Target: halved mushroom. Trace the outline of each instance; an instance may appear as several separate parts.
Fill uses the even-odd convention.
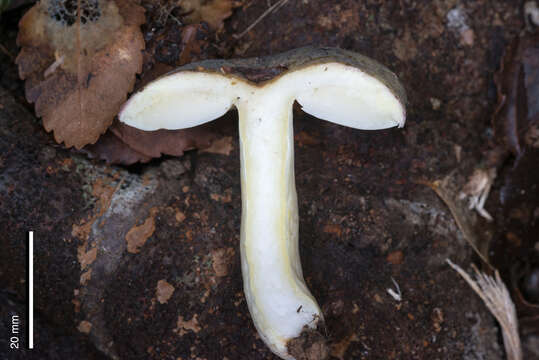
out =
[[[153,82],[130,99],[118,116],[121,121],[142,130],[177,129],[192,127],[220,117],[233,106],[237,108],[239,116],[242,201],[241,254],[244,290],[254,323],[261,337],[273,352],[284,359],[307,358],[300,353],[318,352],[318,359],[327,353],[323,337],[315,331],[323,321],[322,311],[304,283],[298,245],[298,205],[294,179],[293,104],[297,100],[304,111],[319,118],[354,128],[372,130],[405,125],[405,92],[395,75],[379,63],[358,54],[335,48],[316,48],[306,47],[271,57],[236,60],[213,60],[187,65]]]

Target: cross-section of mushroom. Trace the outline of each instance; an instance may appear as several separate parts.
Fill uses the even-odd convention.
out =
[[[242,200],[241,255],[244,290],[251,315],[259,334],[272,351],[284,359],[307,358],[299,353],[317,351],[322,359],[327,350],[323,343],[323,337],[316,332],[323,321],[322,311],[304,283],[298,245],[298,205],[294,177],[293,104],[296,100],[306,112],[319,118],[354,128],[374,130],[403,125],[405,120],[405,93],[396,76],[383,66],[366,57],[339,49],[309,48],[295,50],[271,57],[236,60],[211,60],[185,66],[155,81],[131,98],[120,113],[120,120],[132,126],[145,130],[188,128],[216,119],[233,107],[237,108],[239,116]]]

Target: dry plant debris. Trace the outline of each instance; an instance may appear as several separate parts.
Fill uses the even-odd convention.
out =
[[[158,212],[157,208],[150,209],[150,214],[141,225],[135,226],[130,229],[127,233],[125,237],[127,244],[127,252],[134,254],[139,253],[142,247],[146,242],[153,234],[155,230],[155,217]]]
[[[89,144],[81,150],[91,158],[95,158],[106,162],[112,164],[130,165],[138,162],[145,163],[150,161],[151,157],[145,155],[133,149],[121,140],[109,130],[103,135],[99,139],[95,144]]]
[[[95,144],[87,146],[83,149],[92,157],[102,159],[110,163],[115,163],[127,165],[139,162],[147,162],[151,159],[164,155],[181,156],[186,150],[197,149],[204,149],[210,147],[219,137],[215,124],[210,124],[192,129],[176,130],[161,130],[150,132],[145,132],[115,121],[109,129]],[[140,80],[135,85],[136,89],[141,88],[151,81],[167,73],[177,67],[194,61],[214,57],[214,49],[211,45],[213,33],[206,24],[201,23],[178,26],[175,22],[168,22],[166,26],[151,33],[151,37],[146,38],[146,47],[143,53],[143,69]],[[147,23],[146,27],[152,25]]]
[[[158,281],[156,288],[156,294],[157,300],[160,304],[164,304],[168,302],[175,290],[174,286],[169,283],[166,280],[162,279]]]
[[[499,71],[496,75],[495,80],[498,90],[498,105],[493,120],[493,126],[497,137],[508,150],[518,157],[522,154],[524,147],[528,146],[535,147],[535,135],[539,126],[539,99],[537,95],[539,91],[539,33],[536,34],[526,34],[515,39],[508,47]]]
[[[108,129],[135,82],[135,74],[141,72],[144,42],[140,29],[145,20],[143,8],[130,0],[43,0],[30,9],[23,17],[19,24],[18,44],[22,48],[16,60],[20,77],[26,81],[26,99],[35,104],[36,115],[43,118],[43,125],[47,131],[54,131],[55,140],[59,143],[64,142],[67,147],[75,146],[78,150],[88,144],[92,144]]]
[[[77,328],[80,332],[85,334],[89,334],[92,328],[92,323],[91,323],[88,321],[84,320],[83,322],[82,320]]]
[[[518,323],[515,306],[504,283],[501,279],[497,270],[494,278],[481,272],[474,266],[475,276],[475,280],[460,267],[447,259],[447,263],[456,271],[461,275],[470,286],[480,297],[501,326],[507,358],[509,360],[522,360],[522,352],[518,328]]]
[[[179,315],[177,321],[177,325],[175,329],[173,331],[179,335],[180,337],[186,334],[190,331],[194,333],[198,333],[201,329],[201,328],[197,319],[197,314],[195,314],[191,319],[191,320],[186,321],[183,317]]]
[[[201,150],[202,153],[207,152],[205,153],[210,153],[224,155],[229,156],[232,151],[234,147],[233,148],[232,141],[233,143],[232,137],[228,136],[226,136],[212,142],[210,146],[208,148],[204,149]]]
[[[180,130],[166,130],[162,129],[154,131],[142,131],[119,122],[114,124],[111,128],[112,133],[131,148],[146,157],[154,158],[159,157],[163,154],[175,156],[179,156],[183,155],[184,151],[197,148],[208,148],[216,138],[216,134],[210,130],[212,125]]]
[[[464,238],[470,245],[479,257],[487,264],[489,264],[488,255],[488,249],[489,245],[487,241],[479,236],[475,230],[475,219],[467,208],[462,198],[459,198],[459,185],[456,178],[455,171],[441,180],[429,181],[421,180],[417,182],[431,188],[448,207],[456,223]]]
[[[459,195],[459,199],[469,198],[469,209],[475,209],[480,215],[488,221],[493,221],[492,216],[483,208],[490,192],[491,187],[496,177],[496,168],[485,169],[477,168],[463,187]]]
[[[273,12],[277,11],[277,10],[288,2],[288,0],[280,0],[268,7],[269,8],[265,11],[253,22],[243,31],[239,34],[233,36],[237,39],[239,39],[244,36],[251,30],[261,21],[267,16]]]
[[[232,10],[235,5],[235,2],[231,0],[182,0],[180,4],[183,10],[188,14],[185,19],[189,23],[195,23],[203,21],[208,23],[212,29],[216,30],[221,28],[225,19],[232,15]]]

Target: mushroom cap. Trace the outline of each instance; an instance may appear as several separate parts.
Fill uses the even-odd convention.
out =
[[[298,102],[307,113],[322,119],[355,128],[372,130],[404,125],[406,97],[404,89],[394,73],[374,60],[359,54],[337,48],[323,48],[305,47],[268,57],[226,60],[207,60],[183,66],[158,78],[130,98],[119,114],[119,120],[142,130],[177,129],[193,127],[220,117],[239,101],[260,92],[260,89],[285,95]]]

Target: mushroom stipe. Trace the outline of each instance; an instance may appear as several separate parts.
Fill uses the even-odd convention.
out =
[[[321,119],[358,129],[375,130],[404,125],[406,96],[403,88],[395,75],[382,65],[367,57],[337,48],[320,48],[306,47],[269,57],[232,60],[208,60],[183,66],[154,81],[130,98],[119,115],[120,121],[142,130],[177,129],[193,127],[218,118],[235,106],[239,116],[242,206],[241,239],[240,243],[244,290],[251,315],[261,338],[274,353],[284,359],[322,359],[327,357],[329,352],[324,338],[317,329],[323,327],[323,315],[318,304],[307,288],[303,278],[298,245],[298,206],[294,176],[293,104],[296,100],[305,112]]]

